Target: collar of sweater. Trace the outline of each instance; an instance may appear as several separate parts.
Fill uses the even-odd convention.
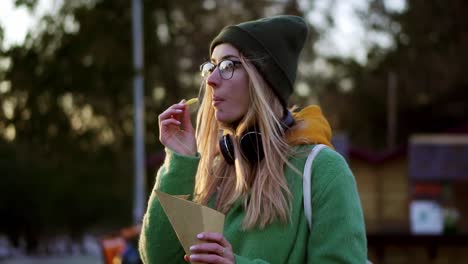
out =
[[[319,144],[324,144],[332,148],[331,139],[331,128],[328,122],[322,113],[320,107],[315,105],[310,106],[306,107],[300,111],[292,113],[296,123],[293,127],[289,129],[286,135],[288,143],[292,145]]]

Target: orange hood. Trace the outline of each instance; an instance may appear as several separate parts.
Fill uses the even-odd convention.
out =
[[[298,112],[294,112],[292,113],[296,123],[287,133],[286,137],[289,144],[293,145],[316,144],[324,144],[328,146],[333,148],[331,141],[331,128],[328,122],[322,113],[320,107],[312,105],[305,108]]]

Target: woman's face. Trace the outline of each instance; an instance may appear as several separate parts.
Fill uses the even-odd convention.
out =
[[[249,79],[246,71],[240,63],[240,53],[236,48],[229,44],[223,43],[214,48],[211,58],[211,62],[217,66],[206,79],[207,89],[212,89],[212,105],[215,110],[215,117],[217,121],[226,124],[232,124],[240,120],[247,112],[250,100],[249,90]],[[224,76],[224,79],[221,75],[220,70],[220,65],[224,60],[229,60],[235,63],[234,64],[226,63],[222,64]],[[227,79],[230,75],[229,67],[223,67],[226,65],[231,65],[233,70],[231,79]]]

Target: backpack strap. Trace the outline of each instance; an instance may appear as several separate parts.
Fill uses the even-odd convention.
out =
[[[319,144],[314,146],[310,152],[307,159],[304,167],[303,178],[303,189],[304,211],[309,227],[310,231],[312,227],[312,222],[311,199],[311,184],[312,168],[313,162],[316,157],[322,149],[327,145]],[[373,264],[370,260],[366,260],[366,264]]]
[[[311,198],[311,184],[312,168],[312,164],[315,158],[319,153],[322,149],[326,147],[327,146],[323,144],[319,144],[315,146],[314,146],[310,152],[308,156],[304,167],[303,174],[303,189],[304,207],[304,211],[310,230],[312,227],[312,221]]]

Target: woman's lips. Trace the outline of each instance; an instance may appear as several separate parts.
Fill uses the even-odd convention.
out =
[[[217,106],[223,102],[224,100],[224,99],[217,97],[213,97],[212,100],[212,105],[216,107]]]

